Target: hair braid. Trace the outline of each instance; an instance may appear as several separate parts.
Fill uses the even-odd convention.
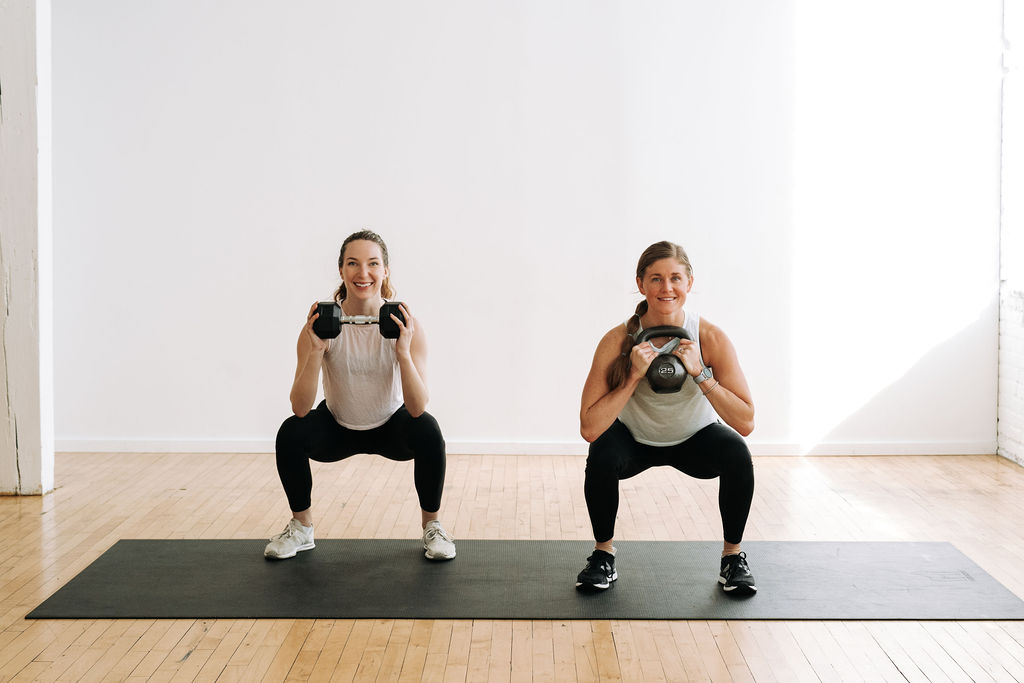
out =
[[[640,318],[647,312],[648,306],[647,300],[642,300],[637,306],[634,314],[628,321],[626,327],[626,337],[624,338],[620,356],[610,366],[607,375],[608,386],[615,389],[626,381],[631,365],[630,354],[634,344],[634,338],[640,326]]]

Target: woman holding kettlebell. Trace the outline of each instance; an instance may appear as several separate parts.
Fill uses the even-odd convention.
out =
[[[636,284],[644,297],[631,318],[607,332],[599,343],[581,396],[581,434],[590,444],[585,477],[585,496],[596,542],[595,549],[575,581],[578,590],[604,591],[617,579],[613,535],[619,495],[619,481],[636,475],[653,466],[668,465],[688,475],[703,479],[719,478],[719,508],[723,525],[724,543],[718,580],[724,591],[734,594],[753,594],[757,588],[740,545],[753,494],[754,480],[751,456],[744,439],[754,428],[754,408],[750,391],[732,343],[721,329],[684,307],[694,280],[690,261],[683,248],[670,242],[657,242],[643,251],[636,269]],[[687,372],[678,391],[656,394],[645,375],[667,340],[656,338],[636,344],[642,332],[657,326],[678,327],[685,331],[673,353]]]
[[[425,411],[429,396],[425,377],[427,346],[422,327],[403,304],[400,308],[403,318],[390,316],[400,330],[397,340],[384,338],[376,325],[342,325],[338,337],[322,340],[313,330],[317,307],[314,302],[298,338],[296,371],[290,395],[293,415],[283,422],[276,439],[277,468],[292,515],[283,532],[271,538],[264,552],[267,558],[284,559],[314,547],[311,505],[312,476],[309,461],[335,462],[359,453],[376,453],[393,460],[414,462],[414,482],[420,505],[425,557],[434,561],[455,558],[455,545],[438,520],[446,467],[445,443],[436,420]],[[388,251],[382,237],[366,229],[348,236],[342,244],[338,264],[342,282],[334,297],[345,315],[377,315],[384,300],[392,297]],[[325,400],[313,408],[322,371]]]

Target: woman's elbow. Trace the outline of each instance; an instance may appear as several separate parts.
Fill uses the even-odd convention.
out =
[[[753,432],[755,425],[753,417],[741,422],[736,426],[736,430],[742,437],[748,437]]]
[[[410,416],[414,418],[417,418],[421,416],[426,412],[427,402],[426,400],[417,400],[405,403],[405,407]]]
[[[312,402],[302,400],[299,398],[294,396],[290,396],[291,407],[294,415],[300,418],[304,417],[312,410]]]

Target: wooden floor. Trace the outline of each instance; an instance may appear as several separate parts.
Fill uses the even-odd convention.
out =
[[[65,680],[386,681],[687,681],[1024,681],[1024,622],[526,621],[289,620],[108,620],[28,621],[26,614],[121,538],[265,538],[281,530],[289,515],[270,455],[161,455],[61,454],[56,461],[57,491],[42,498],[0,498],[0,681]],[[1024,469],[995,456],[756,458],[757,485],[747,540],[898,540],[950,541],[1015,593],[1024,597]],[[582,457],[450,456],[442,519],[457,539],[591,539],[582,489]],[[420,529],[410,464],[359,455],[345,462],[314,467],[317,537],[417,537]],[[660,467],[623,483],[618,539],[701,540],[721,538],[716,481],[698,481]]]

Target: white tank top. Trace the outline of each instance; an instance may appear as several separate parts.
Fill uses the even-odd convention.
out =
[[[646,377],[642,380],[620,414],[619,419],[629,430],[635,440],[643,444],[662,447],[681,443],[703,428],[718,421],[717,414],[696,383],[687,376],[679,392],[659,395],[651,389]],[[683,327],[697,344],[698,353],[702,359],[699,337],[699,316],[686,310]]]
[[[401,382],[401,376],[396,353],[396,340],[383,338],[377,325],[342,324],[340,335],[329,341],[322,366],[324,394],[328,409],[340,425],[353,430],[368,430],[384,424],[404,403]]]

